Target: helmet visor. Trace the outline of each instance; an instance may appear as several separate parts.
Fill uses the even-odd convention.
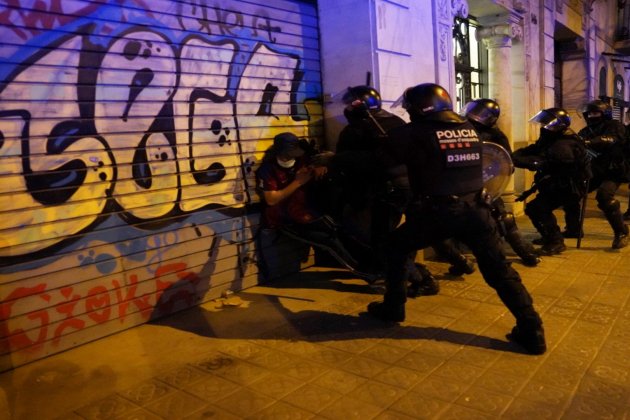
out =
[[[350,88],[345,88],[339,91],[330,94],[329,104],[330,103],[342,104],[346,105],[352,102],[352,100],[349,101],[351,102],[345,102],[349,99],[348,97]]]
[[[498,117],[497,115],[498,113],[497,109],[493,106],[486,105],[482,104],[474,104],[465,106],[460,112],[460,116],[470,119],[488,127],[493,125],[497,121]]]
[[[562,130],[566,127],[566,123],[560,119],[555,115],[545,110],[541,110],[528,121],[535,123],[539,123],[544,129],[551,131],[558,131]]]
[[[404,101],[405,103],[404,93],[398,97],[392,104],[390,107],[391,109],[400,108],[405,108]]]

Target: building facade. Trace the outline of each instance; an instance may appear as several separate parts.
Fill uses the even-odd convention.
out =
[[[56,2],[7,1],[0,4],[0,202],[0,372],[217,297],[226,289],[239,290],[261,281],[260,251],[267,245],[258,226],[258,197],[253,172],[277,132],[290,131],[333,151],[343,123],[342,105],[333,99],[348,86],[369,83],[380,90],[387,107],[393,104],[407,86],[434,81],[447,87],[459,104],[478,97],[495,98],[502,106],[500,125],[517,148],[537,138],[537,129],[526,122],[538,109],[560,105],[574,114],[574,127],[584,125],[577,116],[581,103],[600,96],[615,98],[622,119],[629,81],[624,35],[625,1],[590,0],[153,0]],[[301,256],[282,248],[276,273],[299,269]],[[527,187],[528,179],[517,171],[507,197]]]

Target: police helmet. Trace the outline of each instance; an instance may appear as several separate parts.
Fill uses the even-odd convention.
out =
[[[552,132],[560,132],[566,130],[570,126],[571,122],[570,116],[568,115],[567,111],[561,108],[548,108],[540,111],[528,121],[538,123],[542,126],[542,128]]]
[[[349,105],[358,100],[362,102],[369,110],[380,110],[382,105],[381,96],[377,90],[367,85],[359,85],[352,87],[348,87],[347,92],[343,95],[342,100],[345,104]]]
[[[460,113],[463,117],[487,127],[492,127],[498,119],[500,115],[500,107],[496,101],[489,99],[476,99],[466,104],[462,109]]]
[[[610,104],[601,100],[594,100],[587,103],[582,107],[581,112],[584,118],[587,122],[588,125],[596,124],[604,120],[612,120],[612,108]]]
[[[448,122],[462,122],[466,120],[453,111],[452,101],[448,92],[442,86],[432,83],[423,83],[406,89],[403,95],[402,101],[402,105],[407,111],[411,117],[431,117],[438,120]]]

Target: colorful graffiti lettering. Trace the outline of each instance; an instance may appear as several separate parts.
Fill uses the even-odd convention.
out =
[[[8,176],[0,189],[0,209],[13,212],[15,217],[1,219],[0,228],[4,237],[0,257],[28,254],[48,248],[93,226],[101,215],[122,209],[120,216],[130,223],[155,220],[213,205],[232,206],[247,203],[248,167],[255,166],[257,147],[249,127],[270,127],[282,115],[299,121],[305,114],[296,104],[304,71],[298,54],[270,47],[260,40],[259,29],[272,30],[269,18],[257,16],[246,27],[244,14],[203,4],[192,16],[206,21],[208,10],[214,11],[219,30],[209,30],[208,34],[219,33],[223,39],[208,39],[196,34],[184,37],[178,45],[165,34],[130,25],[100,49],[90,40],[95,34],[67,35],[48,45],[45,51],[29,56],[0,90],[0,130],[4,141],[0,153],[3,164],[0,174]],[[256,41],[250,51],[225,35],[234,36],[245,27]],[[188,20],[181,18],[184,6],[177,2],[180,27],[186,27]],[[48,70],[63,63],[63,72]]]
[[[316,16],[297,4],[274,8],[238,0],[149,1],[143,0],[77,3],[48,0],[33,2],[11,0],[0,6],[0,189],[0,317],[0,370],[151,319],[198,303],[217,285],[228,283],[236,290],[255,272],[256,252],[253,240],[257,216],[248,210],[256,200],[252,195],[254,168],[276,133],[289,130],[310,138],[321,136],[321,110],[315,100],[321,96]]]
[[[20,316],[24,318],[19,327],[11,327],[9,323],[0,322],[0,350],[3,354],[9,349],[15,351],[27,348],[31,351],[38,351],[50,339],[53,345],[58,344],[64,335],[116,319],[122,324],[127,317],[134,314],[142,322],[149,320],[151,316],[155,316],[155,308],[158,304],[158,310],[169,314],[180,300],[189,306],[196,300],[200,279],[196,273],[188,271],[185,262],[159,266],[155,280],[140,284],[137,275],[130,275],[128,284],[124,284],[119,278],[112,279],[106,284],[100,284],[92,287],[83,292],[72,286],[48,291],[46,284],[42,283],[30,288],[19,288],[12,292],[0,306],[1,322],[12,314],[12,305],[20,298],[29,298],[40,301],[47,306]],[[175,292],[169,289],[176,284]]]

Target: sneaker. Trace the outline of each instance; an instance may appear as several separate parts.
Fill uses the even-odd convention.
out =
[[[454,264],[449,267],[448,273],[454,276],[461,276],[464,274],[470,274],[474,273],[475,269],[474,263],[467,258],[463,258],[461,261]]]
[[[535,355],[540,355],[546,353],[546,342],[542,326],[532,331],[521,330],[517,325],[512,330],[506,337],[511,341],[515,342],[525,349],[529,353]]]
[[[627,246],[629,241],[628,234],[615,234],[615,236],[612,244],[612,248],[615,249],[619,249],[623,248]]]
[[[403,322],[405,319],[405,305],[403,304],[396,305],[392,304],[387,304],[384,302],[372,302],[368,304],[367,310],[369,314],[376,318],[386,322]]]
[[[543,255],[554,255],[559,254],[567,249],[565,244],[563,243],[565,242],[550,242],[552,243],[547,243],[543,245],[540,249],[540,253]]]
[[[421,296],[428,296],[437,295],[440,289],[437,281],[432,277],[428,280],[424,280],[421,282],[410,282],[407,289],[407,296],[413,298]]]

